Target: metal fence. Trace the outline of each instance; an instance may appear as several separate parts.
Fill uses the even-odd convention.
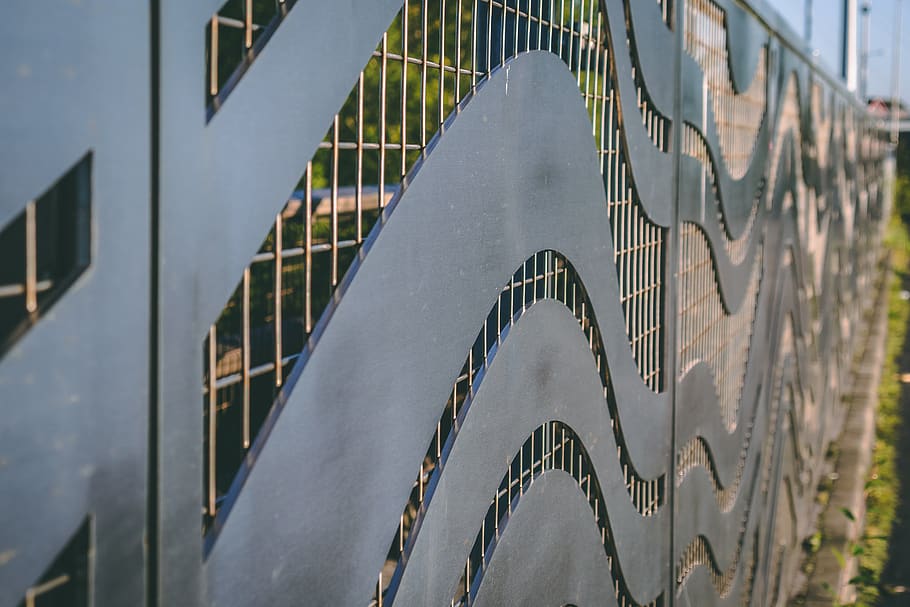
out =
[[[828,444],[838,434],[863,315],[871,304],[887,200],[886,143],[855,97],[805,58],[799,40],[765,4],[717,0],[383,0],[316,3],[285,0],[62,2],[53,12],[22,0],[0,27],[10,51],[0,57],[5,91],[0,100],[0,369],[0,605],[498,605],[502,604],[779,605],[792,593],[803,539],[814,531],[815,497]]]

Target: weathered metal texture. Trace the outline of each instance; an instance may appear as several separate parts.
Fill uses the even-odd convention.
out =
[[[779,605],[791,591],[801,539],[811,533],[813,500],[825,451],[844,417],[840,402],[858,320],[868,304],[884,216],[884,142],[844,87],[806,62],[786,25],[760,2],[747,7],[732,0],[622,1],[375,0],[199,3],[161,0],[152,11],[90,2],[61,8],[58,15],[17,3],[3,28],[13,51],[0,59],[8,86],[1,108],[0,227],[4,227],[88,151],[92,154],[92,254],[89,269],[0,357],[0,390],[8,411],[0,430],[0,606],[46,591],[54,560],[89,517],[88,581],[53,588],[90,595],[95,604],[223,605],[441,605],[454,604]]]

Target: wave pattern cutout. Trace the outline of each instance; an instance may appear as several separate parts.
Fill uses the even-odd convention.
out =
[[[635,83],[637,95],[636,101],[642,116],[642,122],[652,143],[663,152],[669,152],[672,144],[671,135],[670,120],[657,110],[649,96],[638,66],[633,66],[632,75]]]
[[[455,440],[463,417],[473,397],[476,383],[488,367],[510,326],[537,301],[552,299],[564,304],[576,317],[591,349],[603,386],[606,404],[609,409],[625,484],[636,511],[645,517],[654,515],[664,503],[666,494],[665,477],[647,480],[640,477],[636,471],[626,448],[608,369],[601,335],[585,288],[571,264],[560,253],[542,250],[522,264],[502,290],[496,304],[490,312],[479,333],[456,380],[420,468],[409,499],[400,518],[396,534],[388,553],[385,566],[380,574],[371,604],[381,605],[391,582],[401,573],[410,547],[412,531],[427,509],[426,490],[434,475],[440,474],[444,466],[445,446]]]
[[[662,383],[662,303],[665,230],[649,222],[640,208],[623,151],[619,105],[609,54],[604,14],[596,0],[521,5],[493,0],[433,3],[408,0],[381,40],[303,174],[295,192],[280,213],[224,308],[203,341],[203,410],[205,418],[205,465],[203,531],[211,529],[237,473],[283,385],[335,291],[386,206],[402,193],[411,170],[461,107],[491,73],[519,53],[543,49],[560,56],[575,76],[589,114],[601,161],[630,346],[644,382],[656,392]],[[670,128],[643,99],[638,100],[657,143]]]
[[[762,447],[762,458],[765,463],[762,469],[761,490],[763,494],[767,494],[771,485],[772,460],[774,442],[776,434],[774,430],[777,426],[782,404],[782,393],[784,377],[784,366],[781,362],[774,371],[771,385],[772,389],[772,396],[769,411],[768,431],[766,432]],[[787,361],[793,350],[793,325],[792,318],[788,316],[784,322],[779,342],[780,360]]]
[[[725,569],[721,569],[707,537],[701,534],[697,535],[686,547],[676,566],[676,577],[677,593],[685,585],[690,575],[699,567],[706,567],[713,587],[719,598],[724,599],[731,593],[742,558],[749,527],[757,478],[760,461],[756,461],[753,467],[752,483],[747,502],[740,520],[735,549],[729,564]],[[751,578],[755,572],[755,545],[747,555],[747,559],[751,561],[747,566],[746,577]],[[753,582],[750,578],[747,583],[751,586]]]
[[[86,19],[35,20],[37,3],[8,3],[8,22],[23,25],[10,50],[38,75],[48,45],[65,47],[80,79],[33,78],[10,91],[0,123],[34,159],[7,163],[0,189],[18,199],[60,173],[60,152],[91,149],[93,192],[124,200],[116,214],[104,203],[76,227],[57,214],[43,222],[41,198],[22,211],[0,202],[9,224],[0,236],[0,298],[33,315],[54,298],[42,274],[85,228],[105,236],[91,251],[94,266],[54,308],[55,314],[0,360],[0,383],[21,406],[9,417],[0,495],[16,495],[1,532],[23,551],[0,569],[0,604],[15,604],[47,587],[69,521],[110,549],[85,558],[100,573],[123,572],[124,585],[75,583],[102,604],[137,604],[145,596],[143,545],[182,574],[162,577],[157,604],[241,605],[289,603],[342,604],[391,601],[402,570],[415,595],[432,588],[416,568],[464,577],[456,602],[470,604],[508,519],[516,532],[523,491],[543,488],[546,470],[566,469],[589,499],[622,605],[644,599],[691,605],[784,602],[788,595],[828,445],[844,420],[856,356],[871,346],[867,312],[887,286],[878,269],[888,199],[887,138],[874,115],[806,57],[763,0],[678,0],[214,0],[210,3],[170,2],[159,12],[134,1]],[[605,425],[579,436],[541,412],[568,410],[542,401],[519,431],[486,396],[519,387],[505,367],[527,361],[521,338],[540,356],[559,350],[582,366],[518,368],[521,378],[544,381],[553,368],[567,402],[606,407],[578,412]],[[71,86],[86,94],[64,95],[69,113],[98,117],[97,132],[124,132],[123,107],[138,111],[139,137],[156,121],[155,153],[134,155],[68,121],[42,129],[61,118],[38,102]],[[458,556],[446,568],[430,533],[451,530],[442,511],[472,492],[477,520],[459,521]],[[511,465],[506,452],[477,471],[466,443],[494,445],[497,428],[473,426],[487,412],[511,432],[508,452],[528,438]],[[114,400],[125,391],[154,392],[161,416],[132,416]],[[108,297],[127,267],[143,286],[115,310]],[[125,347],[116,325],[147,318],[156,331]],[[116,74],[140,96],[113,103],[100,84]],[[145,537],[148,490],[162,513],[159,532]],[[559,248],[600,281],[588,291]],[[166,90],[165,112],[143,101],[142,88]],[[101,419],[121,443],[101,444],[91,435]],[[583,450],[597,446],[605,460],[598,479]],[[160,214],[147,215],[142,189],[160,194]],[[154,63],[133,61],[149,44],[165,50]],[[65,477],[57,500],[46,500],[44,484]],[[92,382],[94,368],[111,369],[107,390]],[[676,468],[648,469],[661,460],[662,451],[678,458]],[[118,196],[126,174],[140,196]],[[113,415],[82,416],[70,403]],[[543,545],[541,562],[563,573]],[[99,359],[76,360],[87,346]],[[73,197],[57,190],[54,207]]]
[[[693,126],[685,123],[683,131],[682,153],[698,160],[703,166],[702,185],[704,198],[703,203],[706,208],[711,201],[716,207],[717,219],[720,226],[724,249],[729,259],[734,265],[738,265],[744,260],[750,241],[749,237],[755,224],[759,208],[759,202],[764,192],[764,188],[760,187],[752,204],[742,235],[739,239],[730,239],[730,232],[720,202],[720,197],[714,165],[704,138]]]
[[[829,162],[829,154],[832,130],[833,113],[830,102],[825,101],[825,92],[822,87],[817,81],[813,81],[811,88],[810,108],[813,128],[813,149],[815,161],[821,166],[827,166]]]
[[[665,259],[666,230],[650,221],[645,214],[633,182],[623,141],[621,110],[615,73],[611,73],[612,84],[605,75],[600,92],[589,93],[585,88],[583,96],[592,119],[607,202],[607,209],[613,236],[614,254],[619,280],[621,302],[626,320],[626,330],[635,361],[644,382],[653,392],[661,391],[663,379],[663,334],[662,301]],[[669,145],[670,123],[649,103],[642,79],[636,79],[639,106],[645,126],[653,142],[662,149]],[[608,57],[605,51],[603,59],[606,64]],[[633,66],[633,77],[639,72]],[[632,41],[627,44],[631,53]]]
[[[746,293],[739,311],[732,314],[727,313],[722,302],[708,242],[704,234],[694,223],[683,223],[680,230],[679,285],[679,378],[683,377],[696,363],[702,361],[708,364],[713,372],[714,385],[725,427],[731,430],[735,427],[752,335],[762,269],[763,254],[761,245],[756,255]]]
[[[635,84],[637,97],[636,101],[642,116],[643,124],[653,144],[663,152],[669,152],[671,148],[672,121],[656,108],[648,92],[638,57],[638,46],[632,25],[632,18],[629,5],[625,3],[625,17],[627,28],[626,46],[630,55],[632,68],[632,77]],[[658,1],[665,22],[669,24],[670,14],[670,1]]]
[[[706,87],[711,93],[721,152],[730,175],[735,179],[742,178],[748,169],[766,107],[767,55],[766,47],[761,49],[757,69],[749,88],[740,94],[735,93],[730,72],[724,10],[711,0],[685,0],[684,38],[685,50],[702,67]]]
[[[794,145],[797,150],[801,150],[802,140],[802,132],[799,114],[800,108],[798,87],[795,77],[789,77],[786,89],[780,108],[775,132],[774,141],[778,142],[778,149],[787,133],[792,135]],[[776,153],[770,155],[768,177],[769,189],[772,193],[776,185],[782,157],[784,157],[779,148]],[[796,187],[800,193],[800,198],[805,197],[801,194],[805,191],[805,184],[801,179],[796,179]],[[801,207],[798,219],[804,222],[806,214]]]
[[[249,0],[227,0],[212,17],[206,29],[206,50],[205,54],[206,68],[206,103],[207,117],[211,119],[246,72],[294,5],[297,0],[279,0],[275,3]]]
[[[715,499],[721,512],[725,513],[731,510],[736,501],[743,476],[752,435],[752,420],[744,430],[744,443],[739,455],[734,479],[726,488],[722,485],[718,477],[715,463],[709,446],[703,437],[694,437],[679,451],[677,459],[677,486],[681,485],[689,471],[697,467],[702,467],[708,472],[714,492]]]
[[[713,586],[719,598],[726,598],[732,590],[734,581],[741,562],[750,519],[750,514],[753,505],[749,496],[750,502],[746,507],[740,520],[740,524],[737,536],[735,551],[726,569],[721,570],[709,541],[704,535],[699,534],[686,546],[676,568],[676,576],[677,592],[683,587],[691,574],[699,567],[706,567],[708,571]],[[750,493],[754,493],[755,485],[754,481]],[[754,556],[750,553],[747,558]]]
[[[663,331],[662,302],[666,231],[648,220],[637,197],[620,148],[612,148],[612,140],[610,146],[601,148],[601,165],[613,166],[603,171],[607,196],[607,209],[614,242],[614,258],[617,269],[621,302],[626,320],[626,330],[639,372],[646,385],[654,392],[660,391],[663,378]],[[617,126],[611,134],[611,139],[621,137]]]
[[[569,426],[553,420],[541,426],[532,433],[512,460],[491,502],[474,542],[455,596],[452,602],[452,606],[467,607],[471,605],[498,538],[502,535],[510,514],[520,505],[520,498],[543,472],[550,470],[561,470],[570,474],[578,483],[580,489],[587,498],[598,527],[609,565],[614,588],[614,595],[620,607],[663,607],[663,596],[647,604],[637,603],[626,585],[612,536],[606,505],[595,470],[581,440]]]
[[[681,588],[689,577],[698,567],[703,566],[708,568],[712,584],[720,598],[725,598],[732,589],[732,583],[735,577],[740,558],[740,553],[738,549],[727,569],[720,571],[709,543],[703,536],[698,536],[687,546],[677,568],[677,587]]]

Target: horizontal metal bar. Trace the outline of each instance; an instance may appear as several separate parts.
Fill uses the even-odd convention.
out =
[[[24,295],[26,291],[25,284],[18,284],[0,285],[0,298]],[[36,292],[40,293],[49,290],[53,287],[53,281],[48,279],[36,282]]]

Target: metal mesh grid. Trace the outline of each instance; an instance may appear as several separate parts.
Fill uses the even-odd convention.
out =
[[[608,214],[611,222],[615,258],[618,274],[621,300],[626,320],[626,329],[640,375],[651,390],[659,391],[661,387],[662,315],[662,298],[665,230],[649,221],[639,201],[628,169],[622,137],[622,127],[614,74],[604,74],[600,79],[599,88],[596,75],[593,88],[584,87],[583,94],[593,125],[605,187]],[[633,67],[633,75],[636,79],[637,99],[644,123],[654,144],[666,151],[670,144],[670,122],[651,105],[637,69]],[[601,66],[595,65],[595,72],[599,74],[610,64],[606,44],[596,54],[602,55]],[[629,39],[627,44],[634,57],[633,42]],[[668,11],[668,3],[660,3]]]
[[[594,13],[601,13],[596,0],[422,0],[422,16],[435,12],[443,17],[440,42],[444,44],[446,14],[450,17],[449,23],[464,21],[464,33],[476,40],[473,45],[456,31],[459,40],[472,46],[470,60],[464,67],[445,61],[444,55],[438,59],[416,58],[404,49],[390,57],[394,61],[428,66],[431,72],[441,69],[456,80],[461,76],[470,76],[472,86],[491,69],[520,51],[547,49],[569,59],[572,54],[572,37],[580,45],[586,37],[585,32],[593,32]],[[297,0],[228,0],[212,17],[206,27],[206,100],[210,118],[219,108],[293,6]],[[660,136],[657,123],[662,117],[650,108],[648,100],[643,98],[639,86],[639,102],[645,122],[656,141]],[[658,0],[663,19],[669,24],[672,18],[672,1]],[[485,39],[493,44],[487,45],[475,35],[485,27],[489,35]],[[494,31],[499,27],[500,54],[496,52]],[[434,27],[432,16],[422,30]],[[477,49],[478,44],[488,47],[485,56],[483,48]],[[412,6],[420,4],[421,0],[409,1]],[[456,103],[464,97],[455,93]],[[515,23],[514,27],[508,26],[507,20]],[[562,46],[568,43],[567,54]]]
[[[90,261],[91,154],[87,154],[39,197],[26,203],[24,210],[11,220],[0,232],[0,311],[0,356],[35,322],[88,266]]]
[[[495,544],[520,498],[543,472],[550,470],[561,470],[570,474],[578,483],[581,490],[587,498],[600,532],[609,565],[614,588],[614,595],[620,607],[636,607],[640,605],[632,596],[626,584],[615,549],[604,499],[595,471],[582,442],[571,428],[553,420],[541,426],[532,433],[512,460],[492,500],[465,565],[465,570],[451,603],[452,607],[470,606],[478,589],[477,578],[482,575]],[[645,607],[660,607],[663,603],[662,596]]]
[[[866,170],[872,172],[873,176],[866,180],[870,187],[879,188],[880,182],[876,177],[881,174],[882,168],[880,161],[884,156],[888,149],[887,133],[866,123],[862,129],[862,145],[861,158]]]
[[[844,143],[845,147],[845,158],[851,165],[857,162],[857,155],[859,150],[857,145],[858,129],[856,114],[850,106],[845,109],[842,123],[845,139]]]
[[[795,77],[789,77],[783,101],[780,106],[774,141],[781,145],[786,134],[791,132],[797,152],[802,149],[802,131],[800,126],[798,85]],[[780,149],[778,152],[770,155],[768,173],[769,191],[773,193],[776,186],[780,165],[783,155]],[[800,234],[805,234],[805,228],[806,212],[799,212],[796,219],[801,222],[800,227]],[[803,194],[806,189],[803,179],[794,179],[797,189]]]
[[[209,119],[217,111],[267,42],[296,0],[227,0],[211,18],[205,29],[206,41],[206,91],[205,98]]]
[[[777,363],[772,379],[767,431],[763,442],[761,454],[762,462],[761,493],[767,495],[771,487],[771,474],[772,470],[774,441],[776,436],[777,418],[784,404],[780,401],[785,397],[782,390],[784,371],[784,367],[793,351],[793,320],[788,314],[784,319],[783,325],[779,340]]]
[[[682,587],[689,575],[701,566],[707,567],[712,584],[720,599],[727,597],[731,591],[741,556],[742,544],[739,545],[727,569],[721,571],[717,565],[715,558],[710,546],[705,538],[699,535],[687,546],[677,566],[677,588]]]
[[[671,148],[671,120],[658,111],[654,105],[647,90],[638,58],[637,45],[634,32],[631,26],[632,20],[629,3],[624,3],[627,26],[626,46],[631,58],[632,68],[632,77],[636,87],[637,103],[642,116],[642,120],[651,141],[663,152],[669,152]],[[672,18],[672,6],[670,1],[657,0],[664,22],[670,25]]]
[[[736,550],[726,569],[721,570],[714,555],[711,545],[703,535],[696,536],[686,547],[676,566],[676,587],[678,591],[685,583],[688,577],[699,567],[707,567],[711,582],[720,599],[726,598],[733,589],[733,585],[743,552],[752,504],[748,503],[740,520],[738,538],[736,542]],[[741,460],[745,460],[747,448],[741,454]],[[750,426],[746,434],[752,434]],[[740,476],[741,472],[737,470],[737,480]],[[756,462],[755,473],[760,462]],[[749,565],[749,569],[753,569],[754,563]],[[748,553],[747,558],[751,558],[752,554]],[[727,511],[732,508],[732,503]],[[753,492],[755,486],[753,481]],[[735,484],[739,483],[738,479]]]
[[[679,375],[680,379],[696,362],[705,361],[711,368],[722,417],[728,430],[735,427],[751,339],[763,258],[761,247],[757,252],[744,300],[739,311],[728,315],[721,300],[710,249],[706,237],[694,223],[682,223],[680,231],[679,285]]]
[[[708,471],[714,492],[715,499],[721,512],[730,512],[736,500],[744,473],[746,460],[752,436],[753,424],[751,419],[744,433],[744,441],[738,458],[736,471],[734,479],[727,487],[723,487],[718,478],[715,464],[709,446],[701,436],[692,439],[679,451],[677,459],[677,486],[681,485],[688,472],[697,467],[701,467]]]
[[[604,395],[611,417],[613,429],[626,486],[636,510],[643,516],[653,516],[665,502],[665,477],[650,480],[642,479],[636,472],[625,445],[606,362],[602,339],[585,290],[576,272],[564,257],[553,251],[541,251],[530,258],[515,272],[511,280],[502,290],[496,304],[485,321],[456,380],[420,468],[409,499],[399,520],[399,525],[378,580],[371,605],[382,605],[395,582],[400,576],[410,548],[409,539],[417,521],[426,509],[425,498],[428,486],[444,466],[443,455],[446,445],[455,440],[462,419],[473,397],[475,380],[489,365],[495,348],[501,345],[504,334],[515,321],[537,301],[552,299],[563,303],[576,317],[592,351],[604,388]]]
[[[637,97],[637,104],[642,116],[642,121],[650,139],[657,148],[664,152],[669,152],[671,147],[671,137],[670,120],[658,111],[650,100],[641,77],[639,68],[635,65],[632,69],[632,75],[636,85]]]
[[[662,344],[663,334],[662,305],[665,229],[652,223],[646,216],[638,199],[626,161],[618,110],[619,101],[613,87],[609,88],[605,79],[602,94],[593,98],[595,132],[598,137],[598,149],[601,169],[604,179],[608,215],[612,230],[614,253],[618,276],[620,296],[626,322],[626,330],[639,372],[646,385],[656,393],[662,387]]]
[[[702,208],[706,209],[709,204],[716,207],[718,221],[722,228],[723,245],[728,257],[733,264],[738,265],[744,260],[750,241],[749,236],[753,228],[758,211],[760,198],[763,192],[763,187],[759,189],[754,202],[741,237],[737,239],[730,238],[728,226],[721,206],[714,167],[706,143],[700,133],[689,124],[685,124],[683,130],[682,153],[699,160],[702,165]]]
[[[702,535],[697,535],[686,547],[676,566],[676,576],[677,592],[685,584],[687,579],[697,568],[702,566],[706,567],[713,586],[719,598],[726,598],[734,588],[734,583],[743,553],[752,505],[751,501],[745,507],[740,521],[735,551],[726,569],[721,570],[708,540]],[[747,559],[752,556],[749,552]]]
[[[734,90],[729,68],[724,11],[711,0],[686,0],[684,26],[685,49],[700,65],[704,73],[705,85],[712,95],[714,113],[722,156],[732,177],[736,179],[741,178],[747,171],[766,106],[766,49],[762,48],[753,80],[747,90],[737,95]]]
[[[521,51],[545,49],[560,55],[574,74],[588,109],[601,158],[630,342],[643,378],[654,391],[660,389],[662,345],[660,312],[663,264],[663,230],[650,224],[640,211],[622,154],[617,100],[610,80],[605,28],[597,0],[522,0],[408,0],[382,39],[340,112],[332,120],[326,136],[308,165],[296,191],[280,214],[204,343],[205,487],[203,531],[209,529],[278,391],[340,281],[385,206],[400,191],[404,178],[448,119],[491,71]]]
[[[825,92],[817,81],[813,81],[811,88],[810,106],[813,125],[814,145],[812,151],[819,166],[829,166],[829,151],[833,114],[829,104],[825,105]]]
[[[27,589],[18,607],[47,607],[59,605],[69,607],[88,607],[90,586],[89,555],[91,540],[91,520],[86,518],[38,581]]]

